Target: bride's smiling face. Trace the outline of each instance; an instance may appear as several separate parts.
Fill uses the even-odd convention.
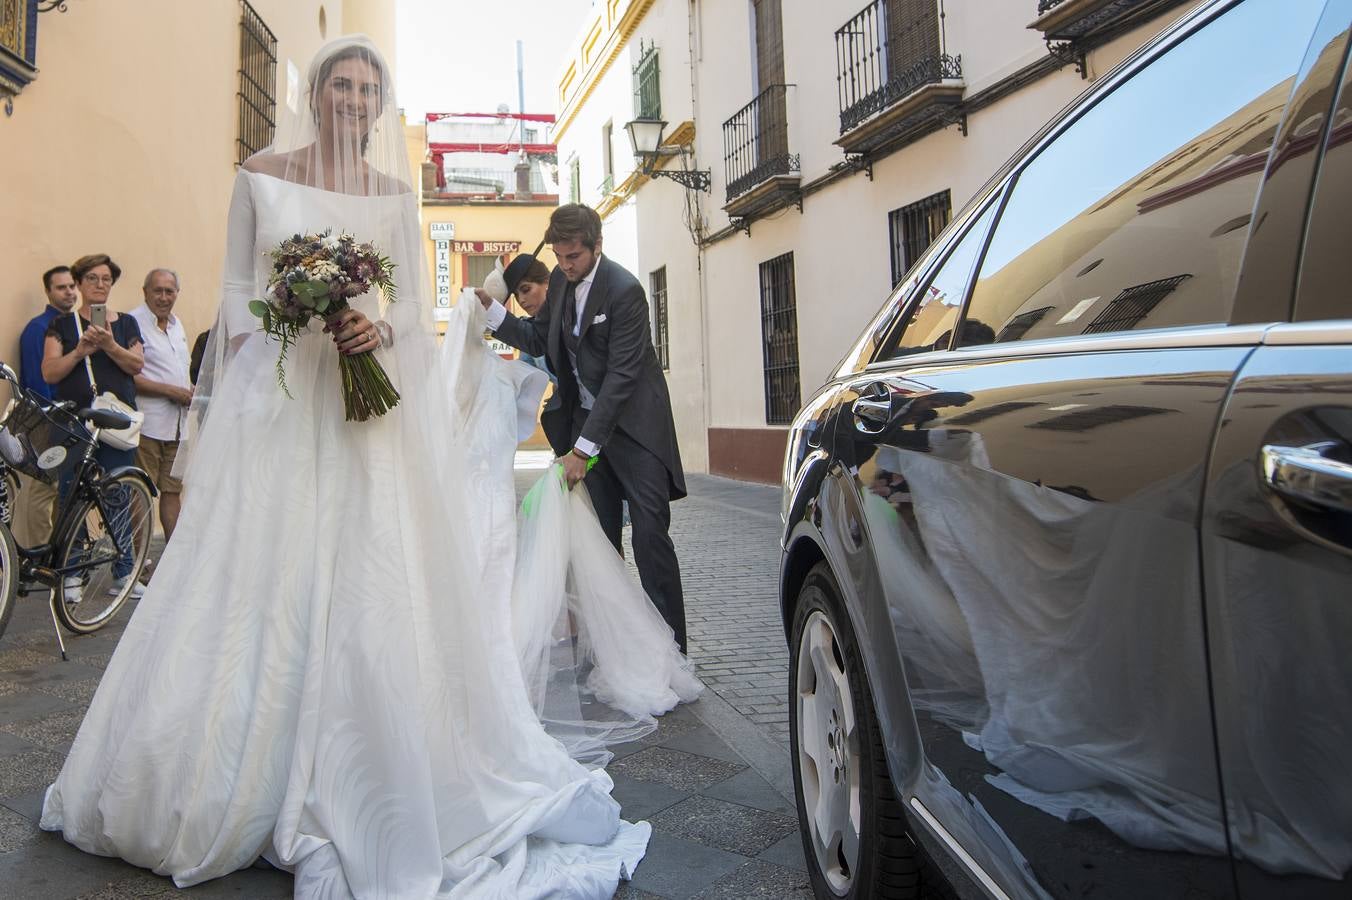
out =
[[[336,61],[320,86],[317,105],[321,133],[326,133],[338,139],[358,139],[369,132],[382,107],[382,85],[380,70],[362,58],[348,58]]]

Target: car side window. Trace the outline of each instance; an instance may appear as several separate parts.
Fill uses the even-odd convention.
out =
[[[1332,319],[1352,319],[1352,255],[1348,251],[1348,236],[1352,228],[1352,143],[1352,70],[1351,61],[1344,71],[1328,134],[1325,153],[1320,165],[1303,253],[1294,317],[1298,321],[1312,321]]]
[[[910,313],[894,343],[888,344],[879,359],[891,359],[920,352],[948,349],[953,328],[966,295],[975,263],[991,226],[998,203],[992,202],[956,245],[916,300],[912,301]]]
[[[1091,108],[1031,161],[1020,174],[992,238],[966,316],[976,344],[1225,322],[1228,318],[1252,211],[1272,143],[1321,4],[1250,0],[1226,12],[1160,56]]]

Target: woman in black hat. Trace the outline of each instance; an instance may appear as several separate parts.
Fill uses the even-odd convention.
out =
[[[515,295],[517,301],[529,317],[534,317],[545,302],[550,271],[536,256],[529,254],[521,254],[514,258],[504,270],[503,277],[509,295]]]

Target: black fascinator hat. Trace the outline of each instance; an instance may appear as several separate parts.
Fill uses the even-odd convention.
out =
[[[513,258],[503,271],[503,277],[509,295],[514,294],[523,279],[537,258],[544,245],[543,239],[531,254],[521,254]]]

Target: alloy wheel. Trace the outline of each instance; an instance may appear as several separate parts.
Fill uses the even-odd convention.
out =
[[[858,866],[861,827],[859,733],[853,697],[837,634],[828,617],[821,611],[813,611],[804,625],[797,651],[797,681],[795,685],[798,749],[804,807],[817,864],[833,892],[841,896],[849,892]]]

